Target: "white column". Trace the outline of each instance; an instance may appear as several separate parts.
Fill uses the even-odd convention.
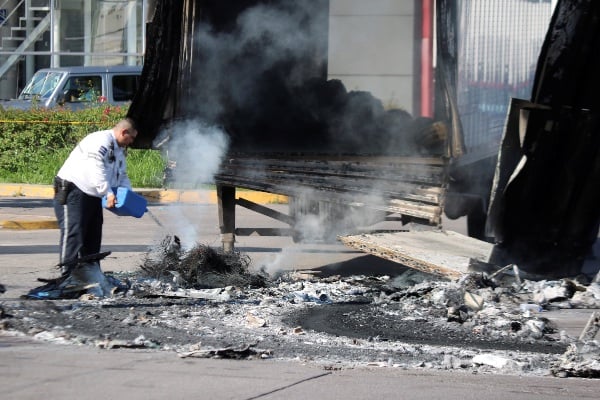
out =
[[[30,10],[31,4],[31,0],[26,0],[25,5],[26,31],[26,36],[29,37],[31,33],[35,26],[35,22],[33,20],[33,11]],[[26,81],[29,81],[35,72],[35,57],[32,55],[26,55],[25,58],[25,65]],[[30,49],[25,50],[34,50],[33,44]]]
[[[60,52],[61,47],[60,44],[60,26],[61,22],[60,13],[60,9],[57,8],[56,0],[51,0],[51,52],[53,53],[51,57],[51,67],[60,67],[60,56],[54,53]]]
[[[84,65],[92,65],[92,58],[91,54],[92,50],[92,0],[84,0],[83,14],[84,24],[84,30],[83,28],[84,36],[84,52],[87,53],[84,57]]]
[[[128,53],[136,53],[137,51],[137,0],[130,0],[127,9],[127,25],[126,23],[127,41],[126,48]],[[137,61],[135,56],[127,56],[127,65],[136,65],[136,61]]]

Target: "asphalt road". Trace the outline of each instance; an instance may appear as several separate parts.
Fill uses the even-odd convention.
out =
[[[145,214],[142,218],[120,217],[108,212],[104,212],[104,221],[102,251],[112,251],[111,255],[101,262],[104,271],[133,271],[139,267],[148,248],[158,243],[168,235],[174,234],[180,237],[183,245],[190,247],[197,243],[215,246],[221,245],[216,204],[175,203],[151,204],[147,205],[150,213]],[[347,247],[340,243],[323,243],[297,244],[289,237],[268,237],[252,235],[236,237],[235,249],[250,255],[253,268],[266,268],[269,273],[279,269],[286,270],[315,269],[324,275],[330,274],[397,274],[405,270],[397,264],[375,257]],[[57,271],[53,267],[58,261],[58,229],[0,229],[0,269],[6,277],[7,291],[5,297],[18,296],[37,284],[37,277],[48,277]],[[37,221],[55,220],[50,199],[41,198],[12,197],[0,197],[0,220]],[[286,228],[283,223],[237,206],[236,213],[237,227],[265,228],[270,227]],[[268,206],[282,212],[287,212],[287,204],[274,204]],[[385,228],[402,228],[398,223],[383,223]],[[457,228],[461,228],[461,221],[454,223]]]
[[[266,360],[240,361],[193,359],[180,359],[174,353],[130,350],[108,351],[88,347],[62,346],[4,334],[0,330],[0,398],[19,399],[61,398],[65,399],[125,397],[131,399],[196,398],[239,399],[303,399],[307,398],[356,399],[374,398],[449,399],[528,399],[597,398],[600,387],[600,381],[594,380],[465,374],[458,371],[406,370],[376,367],[328,369],[302,362],[277,362]],[[216,206],[212,204],[150,204],[149,209],[162,226],[147,215],[140,219],[118,217],[106,212],[103,250],[113,252],[103,263],[103,270],[125,271],[137,269],[148,247],[170,233],[180,236],[184,245],[196,241],[216,245],[220,243]],[[368,256],[339,244],[295,244],[289,237],[237,237],[236,248],[249,254],[255,267],[290,269],[315,269],[323,274],[394,273],[400,267],[396,264]],[[0,282],[6,285],[7,291],[0,301],[13,301],[38,284],[37,277],[51,277],[56,273],[58,229],[20,230],[0,229]],[[2,197],[0,201],[0,219],[53,219],[53,214],[48,199]],[[240,208],[237,215],[238,227],[275,227],[280,223]],[[560,317],[575,331],[582,328],[588,313]],[[277,205],[278,210],[285,211],[286,205]]]

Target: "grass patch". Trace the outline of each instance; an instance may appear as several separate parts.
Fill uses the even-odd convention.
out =
[[[130,149],[127,156],[128,174],[134,188],[155,188],[162,187],[166,160],[158,150],[148,150]]]

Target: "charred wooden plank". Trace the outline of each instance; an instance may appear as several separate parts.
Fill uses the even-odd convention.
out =
[[[447,181],[446,159],[433,157],[356,156],[284,155],[243,155],[235,154],[226,158],[215,178],[217,184],[245,188],[296,197],[309,195],[313,200],[366,207],[417,218],[433,225],[440,225]]]
[[[426,230],[427,231],[387,232],[383,233],[343,236],[339,239],[348,246],[376,256],[390,260],[423,272],[453,279],[458,278],[468,272],[468,268],[472,261],[486,262],[490,256],[493,246],[492,244],[462,235],[452,231]]]

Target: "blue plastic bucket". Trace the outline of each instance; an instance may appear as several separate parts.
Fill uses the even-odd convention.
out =
[[[106,208],[106,195],[102,199],[102,206],[108,210],[120,216],[132,216],[138,218],[142,217],[147,210],[147,200],[142,196],[124,187],[112,188],[116,196],[116,203],[114,208]]]

